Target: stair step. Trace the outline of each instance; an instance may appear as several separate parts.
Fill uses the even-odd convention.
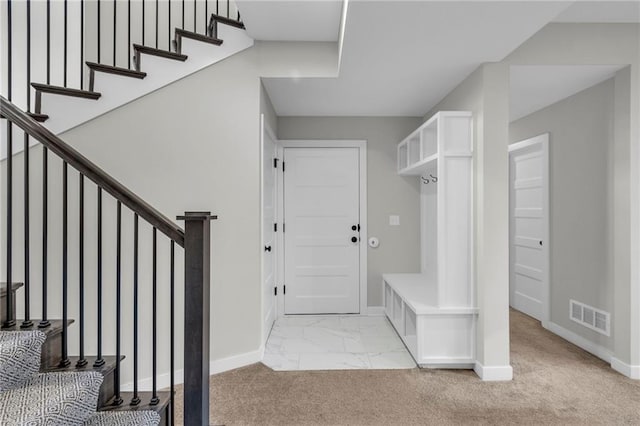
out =
[[[100,393],[98,399],[98,407],[105,407],[115,394],[115,377],[114,373],[116,366],[117,356],[103,356],[104,364],[99,367],[94,367],[94,363],[98,357],[93,356],[89,357],[85,357],[86,365],[78,367],[77,362],[81,359],[77,356],[69,357],[70,363],[67,367],[56,365],[51,367],[41,368],[41,372],[69,372],[96,371],[101,373],[104,379],[100,389]],[[121,356],[120,361],[124,360],[126,356]]]
[[[96,71],[101,72],[130,77],[134,78],[143,79],[147,76],[147,73],[139,71],[108,65],[91,62],[87,61],[86,64],[92,71]]]
[[[6,282],[0,282],[0,297],[5,297],[7,293],[7,289],[8,287]],[[15,293],[18,289],[24,286],[24,283],[20,282],[12,282],[11,285],[11,291]]]
[[[176,48],[177,52],[181,52],[182,46],[182,38],[187,38],[206,43],[212,44],[218,46],[222,44],[223,40],[205,35],[193,32],[178,28],[175,29],[176,36],[175,38]]]
[[[31,86],[39,92],[46,93],[76,97],[95,100],[99,99],[101,97],[101,93],[76,89],[50,85],[38,83],[31,83]]]
[[[220,23],[232,26],[243,29],[245,29],[245,24],[237,20],[219,15],[215,14],[212,14],[211,16],[213,20],[214,20]]]
[[[45,114],[30,112],[27,114],[32,117],[35,121],[42,122],[44,122],[49,119],[49,116]]]
[[[126,425],[149,426],[159,425],[161,421],[159,414],[153,411],[101,411],[93,414],[84,424],[84,426],[122,426]]]
[[[61,361],[62,345],[62,338],[63,320],[49,320],[50,326],[41,328],[39,327],[40,321],[39,319],[33,319],[31,320],[33,324],[29,327],[22,328],[23,319],[17,319],[14,326],[6,328],[2,328],[3,331],[21,331],[38,330],[43,332],[48,336],[42,348],[41,365],[45,368],[56,366]],[[67,326],[69,326],[75,322],[70,318],[67,322]]]
[[[133,44],[134,50],[138,51],[137,52],[151,55],[180,61],[185,61],[189,56],[164,50],[136,44]]]
[[[149,404],[152,396],[152,392],[138,392],[138,396],[141,401],[138,405],[132,406],[130,402],[133,396],[133,392],[122,392],[121,396],[123,403],[119,405],[113,405],[113,400],[103,407],[99,409],[99,412],[115,412],[138,411],[144,411],[148,410],[157,412],[161,417],[160,425],[166,425],[170,424],[169,420],[170,412],[171,392],[166,391],[158,392],[157,393],[159,400],[158,404],[152,405]]]

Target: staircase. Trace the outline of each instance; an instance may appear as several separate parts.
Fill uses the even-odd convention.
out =
[[[62,327],[53,326],[46,332],[26,328],[15,330],[3,329],[0,333],[0,422],[7,425],[38,425],[42,424],[69,425],[126,425],[157,426],[163,419],[167,425],[168,398],[164,398],[164,403],[153,406],[139,406],[134,410],[121,410],[113,407],[105,400],[113,398],[113,387],[109,382],[113,380],[113,362],[100,369],[68,367],[56,367],[61,360],[51,356],[55,353],[56,339]]]
[[[121,7],[124,1],[80,1],[80,7],[98,6],[96,61],[84,61],[85,43],[81,41],[81,76],[75,88],[67,76],[67,2],[46,1],[47,78],[37,79],[32,72],[31,2],[6,1],[6,62],[4,96],[0,96],[3,150],[2,161],[2,279],[0,290],[0,425],[35,424],[144,425],[209,425],[209,341],[210,221],[217,218],[206,212],[187,212],[176,218],[186,223],[183,229],[55,135],[251,46],[253,42],[246,34],[238,13],[236,18],[207,12],[209,1],[169,1],[168,23],[171,34],[165,46],[158,45],[159,8],[162,3],[155,2],[155,47],[144,43],[145,2],[142,2],[142,43],[132,41],[130,24],[126,48],[117,44],[116,6]],[[51,65],[50,7],[64,5],[64,66],[62,84],[56,84]],[[100,8],[113,4],[113,59],[110,64],[101,63],[100,23]],[[175,387],[179,380],[184,384],[184,418],[175,419]],[[17,33],[26,29],[26,52],[12,50]],[[181,26],[172,28],[171,10],[182,3]],[[193,28],[185,28],[185,3],[193,5]],[[27,25],[17,26],[12,8],[16,3],[27,8],[19,16]],[[25,75],[15,75],[15,61],[26,57]],[[206,22],[197,32],[198,5],[203,5]],[[126,66],[117,61],[115,52],[130,49]],[[50,179],[61,179],[61,192],[51,191]],[[176,329],[184,329],[184,342],[176,344]],[[182,365],[177,361],[176,346],[183,347]],[[81,13],[81,28],[85,28],[87,13]],[[184,262],[175,260],[178,250],[182,250]],[[42,157],[38,165],[32,157]],[[177,276],[183,269],[184,279]]]

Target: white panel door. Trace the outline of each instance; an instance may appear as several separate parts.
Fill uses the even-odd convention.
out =
[[[284,199],[285,283],[285,314],[359,313],[359,261],[360,249],[359,226],[359,152],[357,148],[285,148]]]
[[[519,143],[520,148],[510,150],[510,303],[513,308],[542,321],[546,302],[547,269],[545,240],[547,221],[546,200],[546,160],[546,145],[530,140]]]
[[[276,143],[270,133],[263,126],[263,178],[262,199],[263,221],[263,240],[264,244],[263,261],[263,328],[263,338],[267,339],[275,318],[275,295],[274,291],[275,285],[276,257],[276,242],[274,226],[276,222],[276,204],[277,200],[276,195],[276,176],[277,170],[274,166],[274,160],[277,155],[277,148]]]

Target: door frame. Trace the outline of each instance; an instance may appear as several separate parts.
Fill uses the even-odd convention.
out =
[[[359,289],[359,315],[367,315],[368,311],[367,300],[368,289],[367,270],[368,229],[367,224],[367,140],[279,140],[279,158],[284,159],[284,148],[357,148],[359,153],[359,209],[360,239],[359,274],[360,278]],[[278,210],[281,214],[279,218],[281,222],[284,217],[284,174],[280,166],[278,172],[278,187],[283,189],[277,192],[278,200]],[[277,313],[279,318],[284,316],[284,295],[282,278],[280,279],[277,297]],[[284,277],[285,256],[278,256],[278,277]],[[284,248],[284,232],[277,232],[278,246]]]
[[[264,114],[260,114],[260,202],[260,251],[261,255],[260,266],[260,286],[261,296],[264,283],[265,261],[264,248],[265,244],[264,235],[264,213],[263,204],[264,172],[263,168],[264,162],[264,137],[266,132],[275,143],[278,158],[282,148],[278,139],[266,120]],[[280,275],[279,263],[281,257],[279,253],[283,245],[281,245],[278,233],[275,234],[272,254],[275,258],[274,271],[274,285],[278,286]],[[275,206],[275,219],[276,223],[281,222],[281,212],[280,207],[281,189],[280,182],[281,172],[277,169],[274,183],[276,195]],[[263,323],[261,326],[263,333],[261,344],[265,345],[271,329],[267,329],[267,324]],[[280,314],[279,306],[276,295],[273,307],[274,311],[273,320],[277,319]],[[265,302],[261,300],[261,323],[263,322],[265,313],[262,310]]]
[[[550,178],[549,171],[550,167],[549,162],[549,145],[550,133],[547,132],[509,145],[508,149],[509,155],[509,230],[509,293],[510,303],[513,298],[514,287],[512,284],[512,276],[513,244],[511,231],[513,227],[512,205],[513,197],[512,191],[511,158],[512,154],[519,152],[537,145],[540,146],[542,155],[542,210],[542,238],[544,243],[542,247],[542,261],[544,269],[542,275],[542,315],[541,322],[543,327],[547,328],[550,321],[550,211],[549,186]]]

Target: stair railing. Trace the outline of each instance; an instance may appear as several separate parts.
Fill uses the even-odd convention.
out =
[[[4,0],[0,9],[1,21],[7,25],[0,38],[0,50],[3,54],[3,65],[0,92],[5,97],[40,121],[44,121],[47,117],[38,111],[36,93],[30,84],[35,83],[82,90],[91,90],[95,64],[131,70],[136,70],[134,44],[176,53],[179,45],[175,33],[176,28],[210,37],[215,26],[209,23],[212,15],[235,22],[241,22],[241,15],[233,1],[224,0]],[[12,79],[11,74],[26,71],[26,78]],[[16,46],[25,47],[24,51],[11,52]],[[30,110],[34,100],[36,105],[35,111]]]
[[[60,367],[68,366],[71,362],[68,350],[69,302],[69,207],[68,192],[70,168],[78,174],[78,286],[79,356],[76,363],[77,368],[86,366],[88,362],[85,349],[87,301],[84,294],[86,289],[85,276],[85,179],[93,182],[97,188],[97,233],[95,237],[97,257],[97,269],[95,277],[97,303],[90,311],[96,315],[97,352],[93,366],[98,367],[104,364],[103,333],[103,234],[103,192],[116,200],[116,261],[114,266],[116,273],[116,357],[114,405],[128,404],[135,406],[144,403],[154,405],[159,403],[157,362],[159,350],[157,341],[158,323],[158,304],[157,297],[159,293],[157,247],[158,231],[168,239],[170,244],[170,278],[169,289],[170,333],[169,344],[170,372],[171,425],[173,423],[175,360],[175,245],[184,249],[184,425],[208,425],[209,397],[210,239],[210,220],[217,218],[206,212],[187,212],[177,219],[186,221],[184,231],[164,215],[13,104],[0,95],[0,114],[6,125],[6,153],[13,153],[14,131],[24,132],[25,149],[23,153],[24,167],[23,185],[24,197],[24,300],[23,304],[24,320],[18,325],[14,308],[15,301],[12,290],[14,257],[14,211],[19,208],[13,204],[14,177],[13,166],[14,155],[7,155],[4,164],[6,181],[4,220],[6,227],[6,302],[3,329],[48,328],[50,324],[47,307],[51,302],[47,299],[51,290],[47,284],[50,245],[46,242],[47,234],[49,190],[47,183],[49,152],[62,161],[62,244],[59,248],[62,255],[61,298],[63,326]],[[138,292],[139,256],[139,219],[145,220],[153,229],[152,253],[153,261],[152,294],[152,349],[151,353],[152,375],[152,387],[149,401],[142,401],[138,392],[138,366],[140,362],[138,350],[139,309],[141,305]],[[29,267],[33,254],[29,247],[29,225],[33,214],[28,203],[30,182],[29,173],[30,164],[28,147],[30,137],[42,145],[43,206],[42,217],[44,243],[42,253],[42,318],[38,324],[34,324],[30,308],[33,283],[29,274]],[[133,327],[133,392],[131,400],[125,402],[121,396],[120,370],[122,335],[122,283],[123,207],[133,212],[133,276],[129,280],[133,286],[133,324],[126,324]]]

